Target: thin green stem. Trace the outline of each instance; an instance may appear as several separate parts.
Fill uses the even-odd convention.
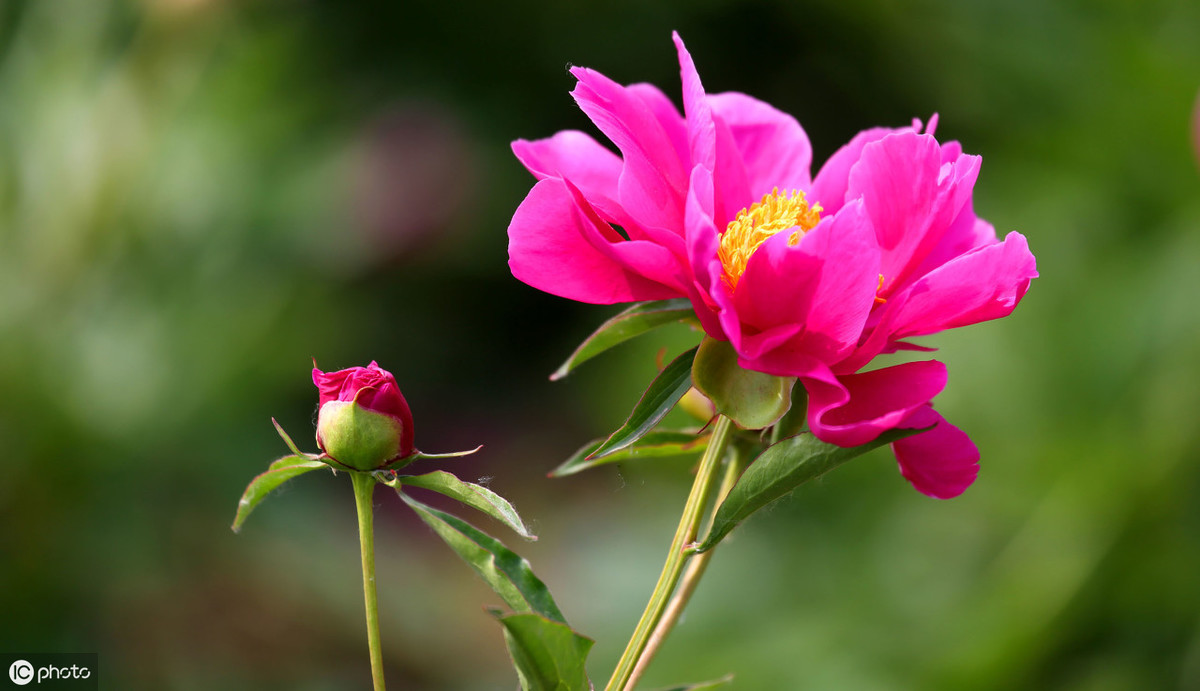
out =
[[[362,565],[366,620],[373,684],[374,691],[381,691],[385,690],[378,619],[378,611],[376,590],[373,530],[373,513],[372,498],[376,480],[370,473],[350,471],[353,486],[357,511]]]
[[[689,555],[685,553],[686,546],[695,540],[703,511],[705,501],[709,494],[730,437],[732,424],[727,417],[719,415],[706,450],[702,458],[662,572],[639,622],[604,691],[629,691],[633,673],[652,633],[661,619],[668,602],[678,583]]]
[[[688,564],[680,582],[678,589],[670,600],[662,617],[653,631],[626,685],[625,689],[633,689],[665,640],[678,621],[705,572],[709,562],[716,547],[695,555]],[[742,468],[741,455],[733,452],[729,459],[715,500],[710,507],[714,514],[740,476]]]

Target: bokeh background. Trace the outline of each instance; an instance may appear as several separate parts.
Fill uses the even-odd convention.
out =
[[[0,650],[99,652],[102,689],[344,689],[369,685],[352,496],[345,476],[305,475],[262,505],[239,536],[228,528],[244,484],[285,450],[269,424],[273,415],[299,440],[310,440],[316,396],[308,377],[312,358],[329,370],[377,360],[396,374],[417,416],[417,445],[430,452],[486,446],[453,469],[510,497],[542,537],[534,545],[481,523],[530,559],[576,628],[596,639],[590,671],[605,680],[654,581],[689,484],[689,458],[602,469],[561,481],[544,474],[585,441],[616,428],[653,373],[659,348],[679,352],[696,335],[677,328],[610,353],[561,383],[546,379],[579,339],[616,309],[573,304],[521,285],[506,272],[506,225],[532,180],[508,152],[508,141],[591,127],[571,101],[568,63],[594,67],[622,82],[653,81],[678,100],[678,71],[669,31],[683,33],[709,91],[743,90],[798,116],[822,160],[860,129],[941,113],[939,134],[984,157],[975,208],[1001,231],[1023,231],[1043,273],[1012,318],[930,338],[953,375],[938,407],[973,436],[984,456],[980,480],[959,499],[939,503],[909,489],[885,451],[861,458],[753,518],[722,546],[688,613],[648,675],[646,688],[736,674],[732,689],[1200,689],[1200,189],[1193,109],[1200,84],[1200,4],[1187,0],[1106,1],[670,0],[663,2],[284,2],[216,0],[6,0],[0,15]],[[499,629],[482,609],[499,601],[392,496],[377,494],[382,633],[392,687],[430,691],[516,688]]]

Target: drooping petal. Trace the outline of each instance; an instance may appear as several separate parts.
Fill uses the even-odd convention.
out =
[[[801,324],[803,332],[781,353],[763,363],[776,371],[787,367],[781,359],[800,352],[832,363],[856,345],[874,301],[878,275],[879,255],[872,227],[863,210],[861,202],[855,201],[831,218],[827,217],[793,246],[787,230],[775,235],[757,249],[748,262],[734,295],[738,318],[747,325],[762,331],[786,324]],[[754,359],[754,354],[742,352],[747,358]]]
[[[663,299],[678,296],[678,291],[639,275],[597,248],[588,238],[595,231],[578,207],[564,180],[549,177],[536,183],[517,210],[509,227],[509,265],[514,277],[540,290],[570,299],[597,304]],[[610,241],[623,241],[613,231]]]
[[[890,338],[906,338],[934,333],[942,330],[1003,317],[1011,313],[1030,285],[1031,279],[1037,276],[1036,261],[1029,249],[1025,237],[1013,231],[1001,242],[986,246],[947,262],[915,282],[903,298],[897,314],[889,324]]]
[[[809,394],[808,422],[814,434],[824,441],[846,447],[864,444],[874,439],[882,432],[896,427],[915,410],[929,401],[943,389],[947,380],[946,367],[940,362],[932,360],[906,363],[864,373],[821,376],[810,374],[802,379]]]
[[[745,164],[751,200],[756,200],[776,187],[781,191],[808,190],[811,184],[812,149],[807,135],[796,119],[763,102],[741,93],[729,92],[709,96],[708,99],[717,120],[725,123]]]
[[[941,151],[934,137],[909,131],[890,135],[863,147],[859,162],[851,169],[847,195],[862,198],[874,225],[881,250],[881,274],[886,278],[882,294],[886,298],[896,289],[936,246],[969,200],[979,169],[980,157],[963,155],[953,162],[943,164]]]
[[[931,430],[893,442],[892,448],[899,465],[901,474],[919,491],[929,496],[941,499],[949,499],[959,495],[974,482],[978,474],[980,454],[976,446],[964,432],[948,422],[930,406],[926,405],[918,409],[902,423],[902,427],[921,428],[935,425]]]
[[[623,168],[618,180],[618,197],[625,210],[641,224],[649,227],[676,228],[681,226],[687,178],[684,162],[679,159],[670,135],[664,130],[655,111],[643,100],[641,92],[629,90],[594,70],[576,67],[569,70],[579,80],[572,94],[579,106],[605,135],[616,145],[623,155]]]

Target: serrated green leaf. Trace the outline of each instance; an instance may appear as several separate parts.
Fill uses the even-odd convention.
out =
[[[730,343],[705,336],[700,345],[694,361],[692,376],[694,386],[712,401],[717,412],[728,417],[744,429],[762,429],[778,421],[790,408],[792,390],[797,378],[791,377],[779,377],[745,369],[738,364],[738,355]]]
[[[698,348],[692,348],[676,358],[663,369],[646,390],[625,423],[590,454],[589,458],[597,459],[616,452],[633,444],[644,436],[665,417],[691,386],[692,363]]]
[[[725,685],[733,680],[733,675],[729,674],[722,678],[694,684],[688,684],[680,685],[658,690],[659,691],[707,691]]]
[[[689,300],[682,298],[639,303],[635,304],[608,320],[582,342],[567,360],[550,376],[551,381],[563,378],[582,363],[611,348],[644,333],[664,325],[694,317],[694,312]]]
[[[442,471],[434,471],[426,474],[415,476],[398,476],[383,483],[399,490],[400,485],[407,485],[431,490],[442,494],[483,512],[508,526],[523,538],[532,541],[538,539],[528,529],[516,511],[507,500],[483,486],[463,481],[448,472]]]
[[[311,459],[303,455],[294,455],[281,458],[273,462],[267,471],[254,478],[249,484],[240,499],[234,521],[231,527],[234,532],[239,532],[243,523],[256,506],[272,491],[288,480],[316,469],[329,468],[324,462]]]
[[[535,576],[526,560],[506,548],[502,543],[457,517],[430,507],[397,490],[398,494],[439,537],[479,574],[510,608],[519,612],[534,612],[554,621],[565,623],[563,616],[543,582]]]
[[[592,640],[577,633],[564,623],[549,620],[536,614],[520,613],[506,615],[493,612],[504,628],[506,643],[523,691],[589,691],[592,687],[586,675],[586,658],[593,644]]]
[[[881,446],[925,430],[921,429],[894,429],[885,432],[869,444],[846,448],[823,442],[810,433],[804,433],[784,440],[768,448],[759,455],[745,471],[717,510],[707,536],[693,549],[697,552],[702,552],[712,548],[738,524],[759,509],[791,492],[799,485],[826,473],[849,460]]]
[[[549,473],[549,477],[559,478],[568,476],[596,466],[618,462],[682,455],[704,450],[707,446],[708,435],[700,436],[695,431],[650,431],[633,444],[613,453],[598,458],[590,457],[606,440],[602,439],[594,440],[582,447],[569,458]]]

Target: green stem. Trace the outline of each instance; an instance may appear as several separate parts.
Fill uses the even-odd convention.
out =
[[[377,480],[368,472],[350,471],[355,497],[357,511],[362,565],[366,620],[374,691],[381,691],[385,690],[378,619],[378,611],[376,590],[373,530],[373,515],[372,496]]]
[[[694,555],[682,577],[677,591],[669,602],[665,611],[650,637],[626,685],[627,690],[633,688],[651,662],[657,651],[676,624],[704,574],[716,547],[702,553]],[[742,468],[740,454],[734,453],[730,458],[711,510],[715,512],[740,476]]]
[[[729,440],[732,426],[731,421],[723,415],[718,417],[707,448],[702,458],[662,572],[639,622],[604,691],[631,691],[633,673],[646,648],[648,640],[662,618],[667,603],[678,583],[689,555],[685,553],[686,546],[695,540],[704,506]]]

